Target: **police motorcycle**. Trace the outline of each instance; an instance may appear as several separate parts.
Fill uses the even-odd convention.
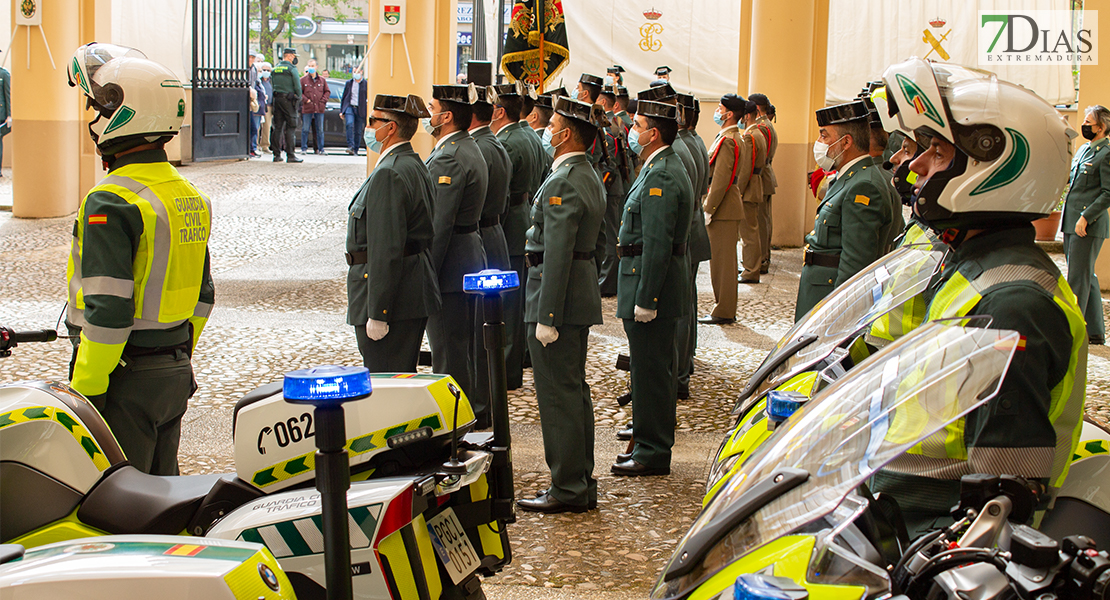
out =
[[[235,406],[233,420],[236,473],[172,477],[150,476],[131,467],[104,420],[87,400],[63,382],[25,381],[0,386],[0,542],[30,549],[26,557],[36,558],[36,546],[51,556],[60,547],[79,547],[93,536],[206,536],[202,538],[176,538],[175,544],[200,548],[226,540],[231,547],[266,548],[267,567],[287,578],[300,598],[323,598],[325,577],[320,494],[312,488],[317,472],[313,445],[317,433],[311,409],[284,401],[282,382],[262,386],[243,397]],[[478,575],[493,575],[512,559],[505,526],[513,520],[509,448],[495,445],[495,434],[470,432],[476,419],[466,398],[450,376],[423,374],[376,374],[371,376],[372,395],[346,404],[346,443],[352,483],[347,496],[354,598],[483,598]],[[1,328],[0,355],[20,342],[54,340],[54,331],[18,332]],[[103,551],[102,563],[118,555],[122,542],[98,537],[91,548],[70,553],[95,555],[100,543],[116,545],[114,551]],[[508,499],[497,482],[508,477]]]
[[[732,413],[737,416],[736,424],[723,439],[711,468],[704,502],[708,502],[722,484],[798,405],[841,376],[856,362],[866,357],[854,349],[866,340],[876,345],[888,343],[894,337],[889,330],[895,326],[908,330],[901,322],[914,317],[904,313],[904,307],[926,289],[932,277],[939,270],[948,248],[940,244],[910,244],[897,249],[858,273],[823,299],[785,334],[766,356],[738,397]]]
[[[822,401],[802,404],[747,460],[746,467],[728,478],[702,511],[669,560],[650,595],[655,599],[775,598],[779,600],[870,598],[886,597],[898,592],[886,567],[896,562],[908,547],[876,502],[859,487],[884,465],[939,430],[995,397],[1021,338],[1016,332],[928,323],[891,344],[822,391]]]

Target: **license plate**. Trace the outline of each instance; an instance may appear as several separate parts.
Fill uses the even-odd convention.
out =
[[[479,565],[479,558],[463,528],[452,508],[448,508],[441,513],[432,518],[427,525],[433,544],[440,559],[454,583],[458,584],[465,578],[475,571]]]

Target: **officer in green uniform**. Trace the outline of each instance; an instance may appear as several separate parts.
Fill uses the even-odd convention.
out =
[[[806,237],[806,246],[795,313],[796,322],[835,288],[881,256],[886,250],[893,219],[892,189],[879,168],[875,168],[869,156],[870,138],[867,107],[860,100],[817,110],[816,115],[820,136],[814,147],[814,156],[819,166],[826,171],[836,171],[836,177],[818,208],[814,228]]]
[[[882,178],[891,186],[892,222],[889,232],[886,253],[896,246],[896,241],[902,236],[906,226],[901,199],[892,181],[894,165],[884,159],[891,136],[885,129],[877,108],[871,97],[873,85],[881,87],[881,82],[872,82],[865,86],[858,97],[868,109],[868,120],[870,135],[869,156],[872,168],[879,169],[882,173]]]
[[[211,225],[211,202],[169,164],[163,145],[179,132],[184,119],[185,99],[179,80],[170,70],[132,49],[93,43],[78,48],[68,68],[69,85],[80,87],[98,114],[88,129],[109,174],[85,196],[78,209],[67,273],[69,296],[66,324],[75,341],[71,372],[71,387],[86,396],[105,419],[131,464],[146,473],[176,476],[180,423],[195,388],[190,358],[215,301],[207,243]]]
[[[618,240],[621,259],[616,316],[622,319],[630,345],[634,446],[630,455],[620,455],[610,470],[618,476],[664,475],[670,472],[671,448],[674,442],[677,355],[675,340],[677,320],[689,312],[689,263],[686,254],[693,209],[693,188],[684,166],[671,146],[677,135],[677,112],[674,106],[640,99],[628,141],[630,147],[644,159],[644,167],[629,191]]]
[[[914,210],[954,248],[941,273],[928,290],[928,320],[981,315],[992,317],[991,327],[1019,332],[1021,340],[999,392],[992,400],[897,459],[876,475],[872,489],[893,495],[912,530],[929,526],[937,516],[949,520],[949,510],[959,499],[959,477],[971,473],[1017,475],[1044,485],[1049,491],[1040,498],[1046,505],[1066,476],[1068,464],[1079,439],[1086,383],[1087,337],[1082,311],[1052,259],[1036,245],[1030,221],[1051,212],[1061,194],[1069,164],[1068,142],[1075,135],[1052,106],[1028,90],[999,80],[992,74],[913,59],[889,67],[883,76],[904,129],[918,133],[924,151],[910,166],[918,174]],[[957,122],[961,132],[982,132],[975,136],[953,134]],[[942,89],[937,81],[951,82]]]
[[[1064,248],[1068,266],[1068,282],[1076,296],[1079,307],[1086,319],[1089,343],[1099,345],[1105,344],[1105,330],[1099,281],[1095,272],[1095,263],[1104,241],[1110,234],[1110,220],[1107,216],[1107,210],[1110,206],[1110,140],[1107,136],[1110,131],[1110,111],[1099,104],[1086,109],[1084,122],[1081,126],[1083,137],[1089,141],[1077,150],[1072,164],[1069,188],[1065,203],[1062,224]]]
[[[490,124],[494,107],[489,101],[489,88],[485,86],[476,87],[477,98],[472,108],[472,118],[469,131],[480,151],[488,169],[488,185],[480,223],[480,232],[488,269],[507,270],[511,268],[505,234],[501,222],[501,217],[507,209],[511,161],[505,149],[491,130]],[[473,354],[473,377],[475,394],[470,399],[478,421],[479,428],[485,428],[492,424],[490,409],[489,363],[482,333],[485,320],[481,310],[477,309],[475,313],[475,330]]]
[[[349,209],[346,248],[348,309],[346,322],[354,327],[357,344],[365,366],[372,372],[405,373],[416,371],[421,343],[428,317],[440,310],[440,295],[430,250],[433,237],[432,206],[435,190],[427,168],[409,143],[418,126],[418,119],[429,116],[423,99],[414,95],[404,96],[377,95],[374,100],[369,127],[363,132],[367,148],[381,155],[375,167],[352,200]]]
[[[527,92],[519,83],[494,86],[489,99],[494,106],[491,129],[508,154],[511,163],[507,207],[501,219],[507,244],[510,267],[517,272],[521,282],[526,280],[524,261],[526,232],[530,224],[529,212],[532,198],[542,182],[543,173],[550,158],[543,149],[539,136],[533,134],[518,118],[522,110],[522,98]],[[524,299],[522,290],[513,290],[504,294],[506,337],[506,369],[508,389],[519,389],[523,384],[523,368],[526,345],[523,315]]]
[[[9,71],[0,66],[0,164],[2,164],[3,154],[3,137],[10,133],[12,120],[10,92],[11,88]],[[2,177],[2,172],[0,172],[0,177]]]
[[[300,76],[295,66],[297,60],[295,48],[286,48],[282,54],[283,60],[271,71],[271,79],[273,87],[273,107],[274,111],[271,135],[274,155],[273,162],[281,161],[281,146],[284,142],[287,163],[298,163],[304,161],[295,155],[293,147],[294,130],[297,126],[298,111],[297,106],[301,98]]]
[[[605,221],[595,251],[600,259],[599,286],[603,297],[612,297],[616,295],[618,276],[616,270],[617,261],[616,242],[627,186],[630,181],[630,174],[627,147],[627,135],[622,125],[617,119],[614,112],[616,108],[616,86],[605,86],[598,97],[598,104],[604,111],[608,126],[598,132],[605,145],[607,153],[611,159],[604,180],[606,191],[606,208]],[[606,78],[612,78],[612,70]]]
[[[598,106],[557,96],[554,106],[555,112],[549,128],[555,153],[554,169],[536,195],[528,237],[526,258],[528,265],[525,317],[547,465],[551,471],[551,487],[535,498],[517,501],[523,510],[551,513],[584,512],[597,506],[597,484],[594,476],[594,420],[590,387],[586,380],[586,359],[590,325],[603,323],[597,273],[593,258],[594,245],[604,217],[606,193],[584,153],[598,133],[603,118]]]
[[[603,139],[596,139],[587,150],[587,155],[602,181],[607,184],[609,178],[613,176],[609,156]],[[583,73],[581,76],[573,95],[578,100],[591,104],[597,103],[605,80],[594,75]],[[601,256],[594,257],[601,269]]]
[[[429,109],[431,116],[422,119],[425,130],[437,140],[426,162],[435,190],[432,210],[434,230],[431,258],[437,274],[442,303],[440,311],[428,319],[427,330],[434,372],[450,374],[458,383],[468,398],[474,397],[473,367],[474,329],[476,303],[463,290],[463,276],[485,269],[485,255],[478,230],[488,185],[488,170],[480,150],[467,130],[472,120],[472,104],[477,98],[476,88],[472,85],[434,85]]]

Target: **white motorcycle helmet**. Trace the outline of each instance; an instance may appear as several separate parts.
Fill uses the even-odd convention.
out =
[[[914,211],[934,229],[989,227],[1026,222],[1048,215],[1058,203],[1068,178],[1071,155],[1070,141],[1078,135],[1051,105],[1031,91],[999,79],[994,74],[957,65],[927,62],[916,57],[888,68],[884,74],[889,116],[897,118],[902,130],[916,133],[919,147],[928,148],[928,138],[938,136],[954,145],[957,150],[951,167],[932,176],[919,190],[914,200]]]
[[[185,98],[181,82],[169,69],[149,59],[141,52],[135,49],[109,44],[92,43],[80,47],[75,53],[67,69],[69,85],[80,88],[88,99],[88,106],[97,109],[98,115],[89,125],[90,135],[103,156],[109,156],[138,145],[169,140],[180,131],[185,115]]]

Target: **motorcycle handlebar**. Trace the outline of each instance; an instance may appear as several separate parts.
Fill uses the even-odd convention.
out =
[[[15,346],[19,343],[42,342],[50,342],[57,340],[57,332],[52,329],[48,329],[24,331],[16,331],[9,328],[0,326],[0,350],[7,350]]]

